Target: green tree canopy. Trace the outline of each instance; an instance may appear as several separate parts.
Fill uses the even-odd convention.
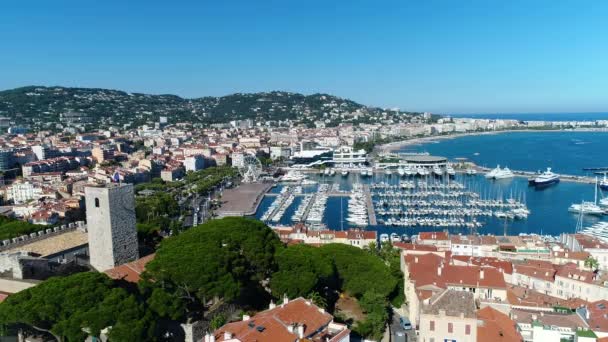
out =
[[[249,286],[254,286],[270,276],[275,269],[274,254],[283,246],[275,233],[260,221],[237,217],[216,219],[188,230],[174,237],[164,240],[158,250],[155,259],[147,265],[145,277],[161,283],[169,284],[190,300],[198,299],[203,303],[215,297],[229,301],[235,299]]]
[[[277,298],[285,294],[290,298],[294,298],[302,296],[307,296],[313,292],[320,289],[320,287],[329,282],[331,278],[335,276],[332,264],[328,262],[322,254],[319,248],[302,244],[289,247],[281,251],[276,255],[276,259],[278,266],[278,271],[273,274],[270,285],[273,293]]]
[[[126,290],[116,287],[114,282],[103,273],[87,272],[64,277],[55,277],[47,280],[38,285],[10,296],[0,305],[0,321],[10,324],[19,323],[27,325],[37,330],[50,333],[57,339],[61,341],[83,341],[87,335],[83,329],[84,327],[92,336],[99,336],[101,329],[111,326],[110,338],[121,340],[142,341],[151,339],[154,335],[148,335],[154,330],[152,317],[146,313],[144,306],[132,295],[128,294]]]

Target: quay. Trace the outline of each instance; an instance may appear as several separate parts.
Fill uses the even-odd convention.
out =
[[[369,225],[373,225],[373,226],[377,225],[377,221],[373,204],[370,190],[368,185],[364,185],[363,190],[365,197],[366,204],[368,215],[369,221]]]
[[[242,184],[235,188],[224,190],[222,195],[220,208],[216,212],[219,218],[231,216],[247,216],[254,215],[265,194],[268,192],[273,185],[272,183],[245,183],[247,184]]]
[[[579,176],[573,175],[559,174],[560,178],[560,181],[567,181],[580,183],[593,184],[596,182],[596,179],[591,177]],[[528,178],[538,176],[537,172],[526,171],[516,170],[511,170],[516,177],[524,177]],[[480,172],[485,173],[490,171],[493,169],[479,166],[473,164],[473,168]],[[456,170],[459,172],[465,172],[465,170]]]
[[[345,191],[330,191],[326,193],[327,196],[332,197],[346,197],[350,196],[351,192]],[[281,194],[275,193],[266,193],[265,196],[270,197],[277,197]],[[300,193],[298,194],[292,194],[296,197],[301,197],[307,194],[305,193]]]

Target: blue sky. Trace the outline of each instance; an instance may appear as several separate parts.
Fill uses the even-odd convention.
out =
[[[306,93],[323,92],[349,98],[368,105],[448,113],[509,112],[583,112],[608,111],[608,1],[515,0],[335,1],[250,1],[82,1],[35,1],[5,1],[0,6],[0,89],[36,84],[111,88],[150,93],[172,93],[187,97],[273,90],[286,90]]]

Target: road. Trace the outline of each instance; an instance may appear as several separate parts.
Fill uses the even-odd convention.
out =
[[[406,331],[402,328],[400,324],[400,320],[401,316],[395,311],[393,311],[393,318],[390,326],[392,341],[399,341],[399,340],[395,338],[395,333],[399,331],[405,331],[407,336],[407,342],[413,342],[417,341],[417,337],[414,329],[413,329]]]

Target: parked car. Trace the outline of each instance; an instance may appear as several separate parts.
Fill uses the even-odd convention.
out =
[[[408,318],[404,317],[401,317],[400,319],[400,323],[401,327],[405,330],[411,330],[412,328],[411,322],[410,322]]]

